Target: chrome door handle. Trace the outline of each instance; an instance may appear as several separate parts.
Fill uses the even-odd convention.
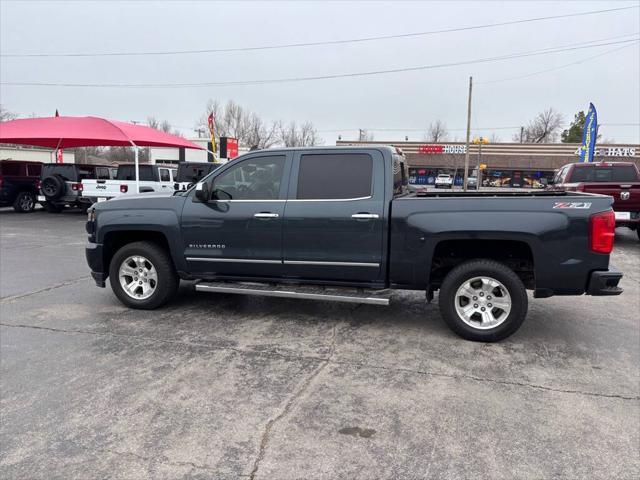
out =
[[[256,218],[278,218],[279,216],[279,214],[275,213],[267,213],[263,212],[261,213],[255,213],[254,216]]]
[[[380,215],[376,214],[364,213],[356,213],[358,214],[353,214],[351,217],[355,219],[378,219]]]

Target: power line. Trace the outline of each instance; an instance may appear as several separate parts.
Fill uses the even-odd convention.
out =
[[[638,37],[628,40],[591,44],[595,41],[581,42],[576,46],[554,47],[526,52],[457,62],[371,71],[301,77],[295,77],[272,79],[246,80],[222,82],[180,83],[136,84],[90,83],[64,83],[42,82],[0,82],[1,85],[16,86],[41,86],[99,88],[188,88],[219,86],[241,86],[299,82],[332,79],[361,77],[368,76],[445,68],[466,65],[508,60],[598,47],[639,42]]]
[[[622,50],[638,44],[636,43],[633,43],[625,45],[595,55],[584,58],[580,60],[559,66],[522,75],[493,80],[476,82],[476,84],[491,84],[527,78],[554,71],[562,69],[587,62],[596,58],[608,55],[617,51]]]
[[[400,34],[354,38],[350,39],[295,43],[257,46],[211,49],[187,50],[155,51],[121,52],[75,53],[20,53],[0,54],[0,57],[9,58],[58,57],[102,57],[135,56],[179,55],[190,54],[198,54],[240,52],[266,50],[334,45],[416,37],[439,34],[491,28],[503,26],[544,21],[549,20],[616,12],[640,8],[637,4],[632,6],[548,16],[523,19],[469,26]]]

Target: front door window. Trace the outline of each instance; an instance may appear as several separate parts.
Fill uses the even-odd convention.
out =
[[[266,156],[245,160],[227,170],[219,176],[215,178],[212,190],[212,200],[275,200],[279,198],[285,159],[285,156]]]

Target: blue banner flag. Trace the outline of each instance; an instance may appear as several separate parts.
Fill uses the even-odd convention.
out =
[[[597,133],[597,114],[595,106],[591,103],[590,104],[589,109],[585,119],[585,124],[584,124],[582,145],[581,145],[579,154],[580,158],[580,162],[592,162],[594,156]]]

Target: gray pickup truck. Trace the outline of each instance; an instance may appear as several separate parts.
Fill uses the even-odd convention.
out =
[[[525,318],[528,306],[527,288],[536,299],[558,295],[619,295],[622,274],[608,265],[613,244],[615,223],[611,197],[573,192],[445,192],[417,196],[408,192],[407,164],[400,152],[390,147],[335,147],[327,148],[277,149],[250,152],[215,170],[187,191],[126,195],[91,207],[86,227],[89,235],[86,256],[97,286],[104,287],[108,277],[115,294],[127,307],[154,310],[175,295],[180,280],[195,280],[195,290],[388,305],[391,289],[423,290],[429,302],[437,290],[440,311],[447,324],[463,338],[480,341],[495,341],[515,333]]]

